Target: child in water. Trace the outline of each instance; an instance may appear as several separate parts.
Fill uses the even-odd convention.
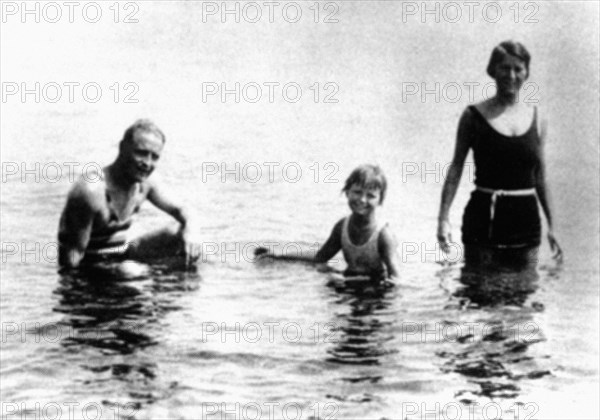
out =
[[[382,204],[385,197],[387,182],[385,176],[379,167],[374,165],[362,165],[355,169],[348,178],[342,190],[346,195],[352,214],[338,221],[335,225],[330,236],[314,257],[298,256],[277,256],[268,253],[265,248],[260,248],[254,253],[258,256],[266,256],[281,260],[289,260],[304,261],[316,263],[325,263],[337,254],[341,248],[348,267],[343,275],[350,276],[366,276],[380,278],[394,278],[398,276],[397,252],[397,243],[386,223],[382,224],[377,218],[377,211]]]

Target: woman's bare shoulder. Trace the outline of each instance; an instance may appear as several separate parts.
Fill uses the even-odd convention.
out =
[[[471,114],[473,108],[477,110],[480,114],[486,117],[490,114],[493,107],[492,98],[489,98],[482,101],[473,104],[466,109],[471,111]]]
[[[459,127],[467,128],[475,118],[476,117],[475,112],[473,109],[477,105],[475,104],[466,107],[463,111],[460,118],[459,123]]]

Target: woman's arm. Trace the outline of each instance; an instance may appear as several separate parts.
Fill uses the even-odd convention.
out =
[[[470,129],[472,116],[472,112],[467,108],[463,113],[459,122],[454,155],[443,187],[438,219],[437,239],[444,252],[449,252],[449,244],[451,241],[451,229],[448,221],[450,208],[456,193],[461,178],[465,160],[470,147]]]
[[[563,256],[562,251],[553,233],[553,224],[551,198],[549,188],[548,190],[545,175],[545,157],[544,148],[547,136],[547,121],[538,115],[538,118],[541,122],[539,130],[540,142],[540,162],[536,177],[536,192],[544,214],[546,218],[548,227],[548,239],[553,258],[557,260],[561,261]]]

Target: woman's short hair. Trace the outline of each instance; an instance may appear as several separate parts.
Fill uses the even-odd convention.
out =
[[[127,128],[123,136],[122,143],[130,143],[133,139],[133,137],[136,131],[139,130],[152,133],[156,135],[162,139],[163,145],[166,141],[166,138],[164,134],[158,127],[154,122],[148,119],[137,119],[131,126]]]
[[[364,188],[371,189],[371,188],[380,190],[380,204],[383,203],[387,187],[387,181],[383,172],[378,165],[365,164],[355,168],[345,182],[345,185],[342,190],[344,193],[350,190],[353,185],[358,185]]]
[[[531,58],[530,54],[523,44],[510,40],[501,43],[493,49],[487,69],[487,73],[490,77],[495,78],[494,74],[496,65],[503,60],[505,56],[510,55],[521,59],[525,64],[527,72],[527,76],[529,76],[529,66]]]

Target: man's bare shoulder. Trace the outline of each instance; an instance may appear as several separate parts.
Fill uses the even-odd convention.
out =
[[[142,190],[149,191],[155,189],[160,189],[158,190],[166,189],[165,184],[166,183],[164,178],[161,174],[153,173],[151,177],[148,178],[141,182],[141,186]]]
[[[168,187],[163,177],[158,174],[153,173],[151,178],[146,179],[140,183],[140,189],[143,196],[152,200],[152,197],[163,196],[164,191],[168,191]]]
[[[80,206],[84,206],[94,210],[101,208],[105,200],[106,188],[105,182],[100,174],[96,174],[99,176],[91,176],[88,174],[82,174],[75,182],[71,188],[68,195],[68,202],[72,204],[76,204]]]

